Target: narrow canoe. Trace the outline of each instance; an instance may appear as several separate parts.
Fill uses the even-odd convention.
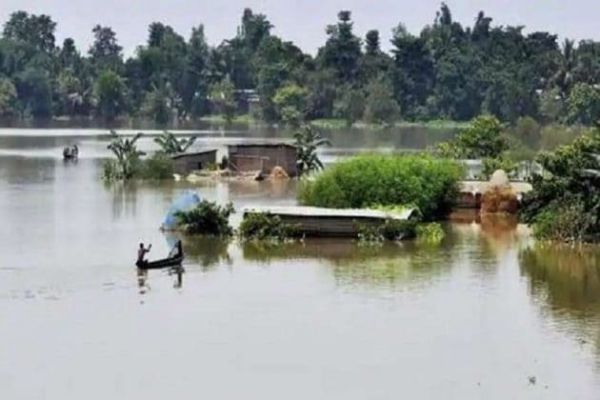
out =
[[[183,254],[178,256],[172,257],[164,259],[153,261],[152,262],[136,263],[136,265],[138,268],[146,270],[151,269],[158,269],[177,266],[181,265],[184,259]]]

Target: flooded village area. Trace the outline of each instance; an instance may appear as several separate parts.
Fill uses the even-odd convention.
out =
[[[107,185],[101,178],[103,162],[110,157],[108,131],[63,129],[1,129],[0,134],[0,309],[0,380],[5,398],[143,398],[147,399],[190,398],[192,393],[210,394],[212,398],[276,398],[383,399],[400,392],[407,398],[507,398],[558,399],[596,399],[600,390],[600,249],[590,245],[543,245],[533,240],[530,228],[511,217],[479,216],[480,182],[463,183],[463,209],[441,223],[445,236],[439,241],[387,241],[373,245],[341,237],[309,238],[274,244],[230,238],[198,237],[163,232],[159,229],[173,200],[189,190],[214,203],[234,205],[230,225],[238,228],[245,209],[297,207],[300,182],[296,179],[187,179],[185,162],[178,180]],[[453,132],[398,130],[383,135],[358,131],[324,133],[333,145],[318,149],[325,166],[349,155],[368,152],[419,151],[452,136]],[[197,138],[189,153],[203,154],[204,149],[217,150],[205,164],[220,163],[225,149],[251,143],[280,141],[283,134],[272,129],[230,129],[193,131]],[[182,270],[152,270],[141,274],[134,268],[138,243],[152,244],[149,259],[163,258],[179,238],[186,256]],[[147,133],[137,143],[143,152],[156,151],[155,137],[161,132]],[[79,150],[77,162],[63,160],[63,148],[77,143]]]

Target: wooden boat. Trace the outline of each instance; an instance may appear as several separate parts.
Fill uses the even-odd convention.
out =
[[[184,255],[180,254],[175,256],[163,259],[150,262],[136,263],[137,267],[144,270],[155,269],[160,269],[169,267],[173,267],[181,265],[184,259]]]
[[[63,158],[65,161],[68,160],[77,160],[78,158],[78,151],[77,147],[73,146],[74,147],[65,147],[63,150]]]

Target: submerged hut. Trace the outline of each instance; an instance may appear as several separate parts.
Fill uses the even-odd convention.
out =
[[[298,175],[297,164],[297,149],[292,143],[280,142],[278,143],[251,143],[231,145],[228,146],[228,157],[229,167],[235,172],[242,173],[259,172],[263,174],[270,174],[276,166],[282,168],[289,177],[294,177]]]
[[[171,157],[174,163],[174,171],[178,174],[186,175],[194,171],[206,169],[207,167],[216,165],[217,161],[217,150],[213,149],[190,153],[183,153],[175,155]]]
[[[417,210],[408,208],[400,212],[391,212],[367,209],[336,209],[301,206],[278,206],[258,207],[244,207],[243,212],[244,218],[249,214],[265,214],[279,217],[282,222],[294,226],[301,236],[312,237],[356,237],[361,227],[377,227],[383,225],[387,220],[406,221],[419,217]]]

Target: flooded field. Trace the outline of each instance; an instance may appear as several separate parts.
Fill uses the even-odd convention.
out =
[[[238,182],[196,186],[187,183],[149,184],[106,187],[99,178],[102,159],[107,156],[105,130],[0,130],[0,282],[0,396],[6,399],[236,399],[241,398],[284,399],[600,399],[600,249],[534,245],[525,226],[498,220],[446,224],[447,236],[439,246],[410,243],[370,247],[343,240],[314,240],[276,247],[206,239],[185,239],[187,257],[183,276],[155,270],[139,278],[133,265],[139,241],[154,244],[149,258],[161,258],[169,252],[169,239],[157,230],[171,201],[184,190],[194,188],[202,197],[221,202],[232,201],[236,208],[261,204],[295,205],[295,182]],[[332,132],[334,146],[322,154],[328,159],[359,151],[392,151],[423,148],[435,143],[436,132],[424,136],[409,132],[386,135]],[[250,137],[279,137],[278,131],[206,131],[201,132],[200,144],[214,147]],[[77,163],[64,163],[61,156],[64,145],[79,143],[81,158]],[[142,149],[153,150],[151,137],[140,141]]]

